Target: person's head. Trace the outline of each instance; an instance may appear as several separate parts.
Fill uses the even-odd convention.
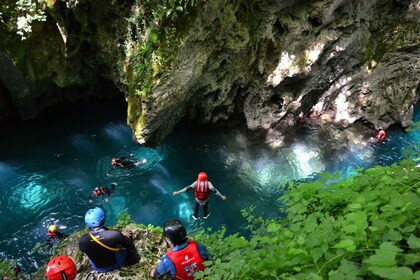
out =
[[[186,232],[185,226],[178,220],[168,220],[164,225],[163,233],[167,240],[175,246],[180,245],[186,242],[188,239]]]
[[[57,232],[57,228],[56,225],[50,225],[48,229],[50,232]]]
[[[77,271],[76,266],[72,259],[66,256],[57,256],[50,260],[50,261],[47,265],[46,271],[46,275],[48,280],[74,280],[76,277]]]
[[[84,219],[86,224],[89,228],[93,228],[100,227],[104,224],[105,220],[105,215],[106,217],[104,210],[99,207],[95,207],[95,208],[90,209],[86,212],[85,217]]]
[[[112,158],[111,163],[112,165],[116,164],[116,158]]]
[[[206,181],[207,179],[208,178],[206,173],[204,172],[200,172],[198,175],[198,180],[201,181]]]

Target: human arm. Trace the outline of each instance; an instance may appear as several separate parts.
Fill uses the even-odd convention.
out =
[[[226,200],[227,198],[227,197],[223,195],[214,187],[210,181],[208,183],[209,190],[216,194],[218,196],[223,200]]]
[[[150,276],[155,279],[160,279],[164,277],[169,274],[172,278],[173,277],[176,275],[176,270],[174,265],[170,259],[165,255],[161,258],[161,260],[157,267],[151,270],[150,272]]]
[[[194,183],[178,191],[175,191],[172,193],[173,195],[174,196],[178,194],[183,193],[190,190],[195,188],[196,184],[196,182],[194,182]]]
[[[211,260],[211,256],[207,249],[204,245],[199,242],[197,242],[197,245],[199,253],[202,258],[207,261],[207,260]]]
[[[108,177],[110,175],[111,171],[113,171],[117,166],[117,164],[113,164],[111,168],[106,174]]]

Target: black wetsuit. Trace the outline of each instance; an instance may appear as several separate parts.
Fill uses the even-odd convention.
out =
[[[128,169],[132,168],[136,166],[135,162],[131,161],[127,161],[126,159],[132,156],[124,156],[126,157],[115,158],[115,162],[114,165],[113,163],[111,169],[106,173],[108,174],[116,168]]]
[[[97,188],[100,190],[97,192],[95,192],[95,190],[90,193],[88,198],[91,200],[95,197],[98,197],[104,195],[108,197],[114,192],[115,188],[115,184],[111,184],[111,188],[101,187]]]
[[[117,269],[123,265],[131,265],[138,262],[140,258],[134,245],[131,239],[122,234],[120,231],[103,228],[97,231],[91,231],[94,236],[102,243],[112,248],[126,248],[116,252],[106,248],[96,242],[87,234],[83,235],[79,240],[79,249],[86,254],[96,270],[103,272],[109,271]],[[125,255],[125,260],[121,262],[122,254]]]
[[[47,237],[47,241],[45,242],[49,245],[51,245],[55,244],[69,236],[66,234],[64,234],[60,232],[48,232]]]

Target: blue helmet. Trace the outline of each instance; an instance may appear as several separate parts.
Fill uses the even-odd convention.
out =
[[[104,210],[98,207],[97,207],[90,209],[86,212],[85,217],[85,221],[86,225],[90,228],[92,228],[100,226],[104,223],[105,218],[105,214]]]

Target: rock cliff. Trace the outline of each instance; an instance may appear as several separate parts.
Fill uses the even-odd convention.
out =
[[[0,50],[0,116],[4,118],[15,110],[24,118],[33,117],[44,108],[60,102],[80,99],[92,95],[96,98],[112,94],[110,88],[118,89],[125,94],[128,105],[127,121],[132,128],[135,142],[156,147],[180,120],[211,124],[238,116],[244,119],[249,129],[262,132],[271,146],[281,146],[285,130],[301,122],[325,124],[339,128],[352,126],[356,122],[366,123],[376,128],[399,124],[406,126],[419,96],[420,58],[420,2],[416,0],[383,0],[361,1],[339,0],[305,1],[300,0],[176,1],[94,1],[49,0],[42,8],[46,15],[46,21],[34,23],[30,36],[22,41],[13,28],[0,27],[0,36],[4,38]],[[104,83],[106,90],[97,90]]]

